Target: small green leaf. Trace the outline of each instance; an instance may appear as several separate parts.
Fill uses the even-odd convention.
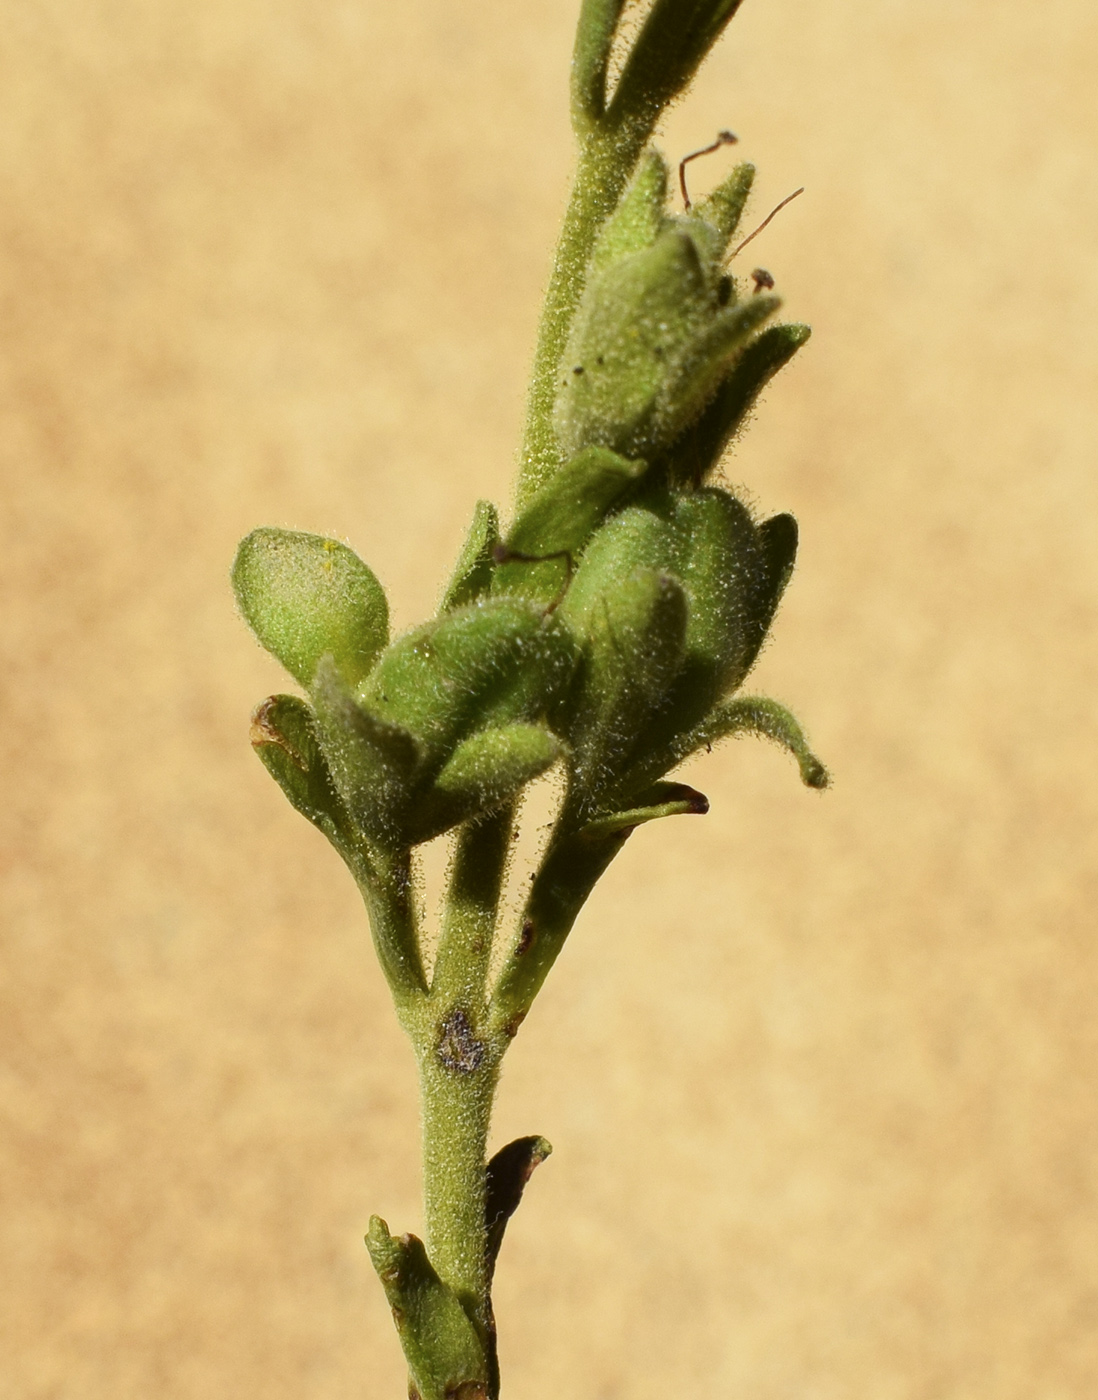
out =
[[[409,816],[415,842],[427,840],[464,820],[491,812],[514,798],[525,785],[549,769],[565,751],[562,742],[543,725],[519,723],[483,729],[458,744],[449,760],[443,765],[432,789],[423,795]]]
[[[596,839],[621,832],[627,832],[641,824],[668,816],[689,814],[704,815],[709,811],[709,803],[705,795],[685,784],[670,782],[658,782],[635,797],[633,806],[620,811],[597,815],[581,829],[580,835],[590,839]]]
[[[262,702],[252,715],[251,743],[267,770],[278,783],[292,805],[322,831],[337,846],[343,846],[349,832],[348,814],[337,792],[314,729],[315,717],[309,706],[300,698],[286,695],[275,695]]]
[[[635,123],[649,126],[662,109],[688,85],[703,60],[739,6],[742,0],[655,0],[628,54],[607,114],[610,122],[624,127]]]
[[[548,769],[563,752],[562,742],[543,725],[518,723],[479,731],[458,745],[452,756],[440,771],[435,786],[439,792],[456,801],[472,803],[476,810],[486,810],[509,798],[522,786]]]
[[[401,817],[412,796],[422,758],[420,746],[409,731],[360,703],[330,658],[324,657],[318,667],[314,695],[319,735],[335,786],[357,824],[373,839],[388,846],[402,843]]]
[[[613,39],[625,0],[583,0],[574,47],[571,90],[573,122],[580,132],[601,119],[605,112],[607,71]]]
[[[424,1400],[488,1400],[489,1365],[480,1337],[455,1292],[442,1282],[431,1263],[421,1240],[411,1234],[393,1238],[384,1220],[373,1215],[365,1242],[390,1305],[415,1392]]]
[[[388,638],[388,608],[382,587],[365,563],[338,541],[301,532],[264,528],[255,530],[241,543],[233,566],[232,580],[240,611],[262,645],[307,689],[312,687],[319,659],[329,653],[348,684],[357,684],[369,671]]]
[[[721,457],[744,426],[766,385],[810,337],[810,327],[800,324],[781,324],[763,330],[743,351],[726,376],[704,414],[675,444],[671,476],[698,484],[717,466]]]
[[[738,227],[754,181],[756,170],[752,164],[743,163],[736,166],[728,177],[712,191],[693,206],[692,214],[712,226],[718,233],[720,240],[720,253],[724,251]]]
[[[439,612],[449,612],[474,601],[489,590],[492,582],[495,549],[499,542],[498,515],[494,504],[480,499],[476,504],[474,517],[452,576],[444,595]]]
[[[830,778],[826,768],[810,749],[803,731],[794,716],[778,702],[762,697],[743,697],[725,702],[690,736],[683,755],[726,737],[747,733],[769,738],[789,751],[797,761],[801,778],[806,786],[819,790],[830,786]]]
[[[606,448],[594,447],[582,450],[534,496],[521,513],[499,553],[501,560],[492,583],[497,592],[516,593],[548,603],[560,594],[583,547],[614,503],[645,474],[648,463],[624,458]]]

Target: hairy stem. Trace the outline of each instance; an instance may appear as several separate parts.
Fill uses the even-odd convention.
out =
[[[489,1281],[486,1254],[485,1192],[487,1144],[493,1098],[498,1078],[498,1059],[480,1042],[465,1040],[442,1028],[438,1044],[420,1055],[420,1081],[422,1098],[424,1199],[428,1256],[441,1279],[454,1290],[487,1344],[489,1317]],[[457,1051],[469,1051],[468,1065],[478,1052],[468,1050],[471,1044],[480,1044],[483,1057],[476,1068],[457,1068]]]
[[[485,1182],[487,1138],[503,1040],[484,1036],[485,990],[501,890],[509,852],[513,812],[508,808],[466,826],[459,839],[446,902],[442,936],[430,993],[415,1037],[419,1061],[423,1117],[423,1176],[428,1255],[440,1277],[455,1291],[487,1344],[490,1313],[488,1267],[486,1257]]]

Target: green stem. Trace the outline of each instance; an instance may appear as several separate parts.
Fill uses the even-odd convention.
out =
[[[400,1020],[407,1026],[409,1017],[428,992],[418,939],[411,873],[411,854],[407,849],[391,852],[373,848],[368,851],[356,849],[347,853],[367,909],[374,943],[381,966],[391,989]]]
[[[513,808],[508,808],[465,826],[459,838],[447,898],[441,938],[431,984],[432,1005],[444,1005],[447,1010],[463,1004],[467,1011],[478,1010],[483,1000],[501,889],[510,847]]]
[[[565,805],[545,856],[537,872],[525,906],[518,936],[504,963],[491,1000],[489,1024],[494,1035],[513,1038],[556,959],[586,899],[630,834],[630,828],[593,839],[577,833],[579,803],[574,797]]]
[[[441,941],[429,995],[416,1032],[423,1111],[424,1199],[428,1254],[440,1278],[454,1289],[488,1345],[490,1312],[488,1267],[486,1257],[485,1186],[488,1131],[504,1038],[485,1035],[485,991],[503,879],[509,853],[513,811],[508,808],[465,827],[459,839],[448,893]]]
[[[466,1040],[464,1046],[480,1045],[483,1058],[475,1069],[454,1068],[455,1057],[445,1051],[446,1035],[444,1031],[437,1044],[420,1055],[420,1078],[423,1118],[423,1159],[426,1242],[430,1260],[442,1281],[454,1290],[487,1346],[489,1333],[489,1283],[486,1253],[485,1190],[488,1134],[494,1093],[498,1080],[498,1056],[480,1041]],[[475,1050],[464,1063],[473,1063]]]

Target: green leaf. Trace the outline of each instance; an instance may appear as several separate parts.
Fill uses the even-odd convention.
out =
[[[333,843],[341,847],[349,835],[348,814],[337,792],[314,729],[315,717],[309,706],[300,698],[286,695],[274,695],[262,702],[252,714],[251,743],[267,770],[278,783],[292,805],[322,831]]]
[[[719,250],[722,255],[738,227],[757,172],[751,163],[742,163],[737,165],[726,179],[693,206],[692,215],[706,222],[716,230],[720,238]]]
[[[629,53],[607,114],[609,121],[619,127],[639,123],[649,127],[664,107],[688,85],[706,55],[738,8],[742,0],[655,0]]]
[[[574,124],[580,131],[602,119],[605,110],[607,71],[613,39],[625,0],[584,0],[577,27],[572,66],[572,111]]]
[[[798,722],[788,710],[777,702],[763,697],[742,697],[724,703],[691,735],[684,745],[683,757],[703,746],[733,735],[753,734],[770,739],[786,749],[797,761],[802,781],[808,787],[821,790],[830,786],[830,777],[825,767],[810,749],[806,738]]]
[[[474,517],[440,607],[440,612],[449,612],[474,601],[489,590],[492,582],[495,549],[499,542],[498,515],[494,504],[481,499],[476,505]]]
[[[653,245],[666,223],[668,169],[665,160],[655,148],[649,148],[643,155],[633,176],[616,208],[603,227],[592,254],[591,271],[599,272],[625,256],[648,249]]]
[[[480,730],[458,745],[439,773],[434,785],[417,803],[410,817],[415,842],[427,840],[464,820],[491,812],[516,796],[520,789],[549,769],[565,751],[562,742],[542,724],[517,723]]]
[[[231,576],[240,611],[262,645],[307,689],[312,687],[320,657],[329,654],[348,683],[355,684],[367,675],[388,638],[388,611],[384,592],[371,570],[348,547],[334,540],[301,532],[264,528],[253,531],[239,546]]]
[[[573,563],[610,508],[645,474],[648,463],[624,458],[606,448],[594,447],[581,451],[535,495],[521,513],[499,554],[500,559],[493,585],[497,592],[516,593],[547,603],[559,596],[570,577]]]
[[[422,759],[421,747],[409,730],[377,714],[359,702],[330,658],[324,657],[318,667],[314,695],[319,735],[335,786],[357,824],[374,840],[389,846],[403,843],[402,814],[413,794]]]
[[[633,806],[620,811],[597,815],[581,829],[580,835],[592,840],[621,832],[629,832],[638,825],[668,816],[689,814],[704,815],[709,811],[709,803],[705,795],[685,784],[670,782],[658,782],[635,797]]]
[[[717,465],[722,455],[745,425],[766,385],[810,337],[810,327],[799,324],[782,324],[766,329],[747,345],[726,376],[704,414],[675,444],[671,472],[673,477],[699,484]]]
[[[394,1239],[384,1220],[373,1215],[365,1242],[389,1302],[414,1388],[422,1400],[487,1400],[489,1387],[489,1365],[480,1337],[456,1294],[438,1276],[420,1239],[410,1233]]]
[[[359,688],[358,699],[365,708],[383,722],[400,727],[415,738],[422,751],[424,772],[433,775],[451,754],[456,744],[473,730],[517,720],[535,720],[543,714],[554,694],[568,682],[574,664],[572,639],[555,616],[520,598],[484,598],[404,634],[389,647],[366,682]]]

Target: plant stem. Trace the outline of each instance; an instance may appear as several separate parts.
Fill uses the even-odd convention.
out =
[[[467,826],[459,839],[448,893],[441,941],[429,995],[416,1039],[422,1096],[424,1197],[428,1255],[441,1279],[454,1289],[487,1343],[490,1312],[486,1254],[485,1179],[487,1137],[505,1037],[488,1038],[483,1031],[486,997],[485,991],[502,884],[509,853],[513,811],[509,808]]]
[[[366,905],[375,948],[383,971],[390,986],[400,1021],[408,1028],[409,1016],[428,991],[417,934],[409,851],[390,852],[361,846],[349,850],[356,879]]]
[[[498,1079],[498,1056],[486,1054],[477,1069],[463,1072],[445,1065],[434,1048],[420,1054],[420,1080],[422,1100],[424,1198],[427,1252],[439,1277],[454,1290],[487,1345],[489,1314],[485,1213],[485,1178],[487,1141],[493,1098]]]

